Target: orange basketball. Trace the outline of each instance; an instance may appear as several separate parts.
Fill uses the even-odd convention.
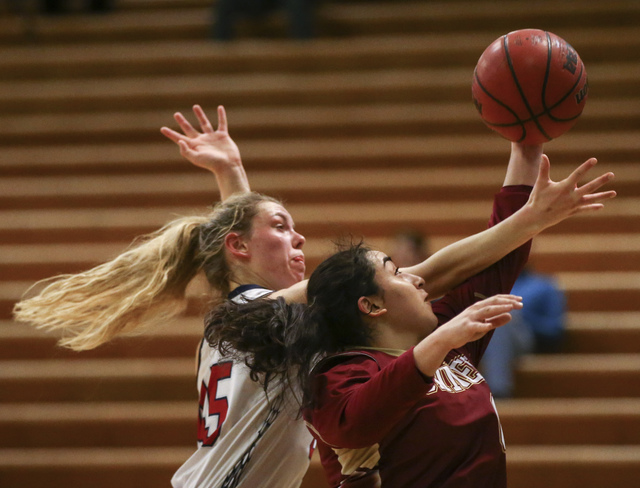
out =
[[[535,29],[525,29],[512,32],[500,37],[487,47],[479,59],[474,72],[472,87],[473,101],[485,124],[510,141],[534,144],[550,141],[568,131],[576,122],[584,108],[588,94],[587,74],[580,56],[566,41],[552,33]]]

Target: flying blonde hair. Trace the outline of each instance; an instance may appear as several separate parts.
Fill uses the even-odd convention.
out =
[[[258,213],[262,202],[281,202],[258,193],[252,192],[235,195],[216,205],[209,215],[184,217],[173,221],[153,233],[136,240],[133,247],[112,260],[82,273],[58,276],[38,283],[51,282],[36,296],[22,300],[14,306],[14,318],[43,330],[62,332],[62,337],[58,344],[78,351],[94,348],[109,341],[115,337],[138,334],[148,327],[160,324],[183,311],[187,303],[185,293],[187,286],[202,269],[209,284],[223,296],[229,292],[229,268],[225,258],[224,241],[229,231],[250,236],[253,217]]]

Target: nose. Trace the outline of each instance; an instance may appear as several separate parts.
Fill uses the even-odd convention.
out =
[[[413,274],[407,273],[403,273],[404,277],[410,280],[410,281],[415,287],[419,289],[424,288],[425,284],[425,280],[421,277]]]
[[[301,234],[297,232],[294,231],[294,240],[293,245],[295,249],[301,249],[306,241],[305,237]]]

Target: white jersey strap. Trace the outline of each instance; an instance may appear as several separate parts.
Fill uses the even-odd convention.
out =
[[[237,487],[244,469],[250,460],[256,445],[276,419],[281,409],[283,401],[283,396],[279,395],[270,406],[269,412],[266,418],[263,422],[258,432],[256,437],[248,448],[247,448],[238,461],[227,475],[220,486],[220,488],[235,488]]]
[[[255,438],[223,480],[219,488],[236,488],[240,481],[243,471],[251,459],[253,452],[259,441],[264,435],[276,419],[281,409],[283,401],[282,395],[279,395],[270,405],[269,411],[258,432]],[[273,292],[258,285],[241,285],[228,294],[228,299],[237,303],[246,303],[252,300],[263,297]]]

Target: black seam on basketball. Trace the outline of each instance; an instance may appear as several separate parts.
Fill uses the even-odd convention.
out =
[[[581,77],[584,70],[584,66],[585,65],[581,64],[580,72],[578,80],[574,85],[567,95],[550,107],[549,106],[548,111],[535,115],[535,117],[540,117],[546,114],[553,122],[569,122],[578,118],[579,118],[583,110],[574,116],[567,118],[561,118],[555,117],[549,112],[551,111],[562,103],[568,96],[572,94],[578,82]],[[527,118],[529,119],[520,120],[516,122],[500,124],[492,124],[492,126],[499,127],[512,127],[518,125],[526,124],[532,121],[532,118]]]
[[[533,121],[536,126],[541,134],[549,140],[553,139],[545,132],[545,131],[537,119],[536,114],[534,114],[523,91],[517,78],[510,54],[508,48],[508,38],[505,34],[503,37],[503,47],[505,54],[506,59],[514,82],[524,104],[531,117],[531,121]]]
[[[582,77],[584,70],[584,65],[581,61],[580,66],[580,71],[579,75],[576,80],[576,81],[569,91],[559,100],[551,107],[547,110],[549,110],[548,116],[554,121],[558,122],[562,122],[574,120],[580,116],[582,112],[582,110],[576,115],[572,117],[564,119],[559,118],[555,117],[551,114],[551,110],[552,110],[559,105],[570,96],[574,93],[573,92],[579,83]]]
[[[543,109],[543,114],[550,115],[549,110],[546,104],[546,90],[549,78],[552,56],[552,48],[551,39],[549,33],[545,31],[547,42],[547,59],[545,72],[542,89],[541,98],[542,105]]]
[[[522,135],[520,139],[514,142],[521,142],[526,136],[526,128],[523,121],[520,120],[516,112],[512,110],[509,106],[502,102],[489,92],[484,86],[481,82],[477,74],[477,70],[474,70],[474,77],[478,85],[483,92],[499,105],[503,107],[513,115],[516,121],[508,124],[498,124],[490,122],[483,116],[483,120],[488,126],[499,127],[507,127],[511,126],[520,125],[522,131]]]

